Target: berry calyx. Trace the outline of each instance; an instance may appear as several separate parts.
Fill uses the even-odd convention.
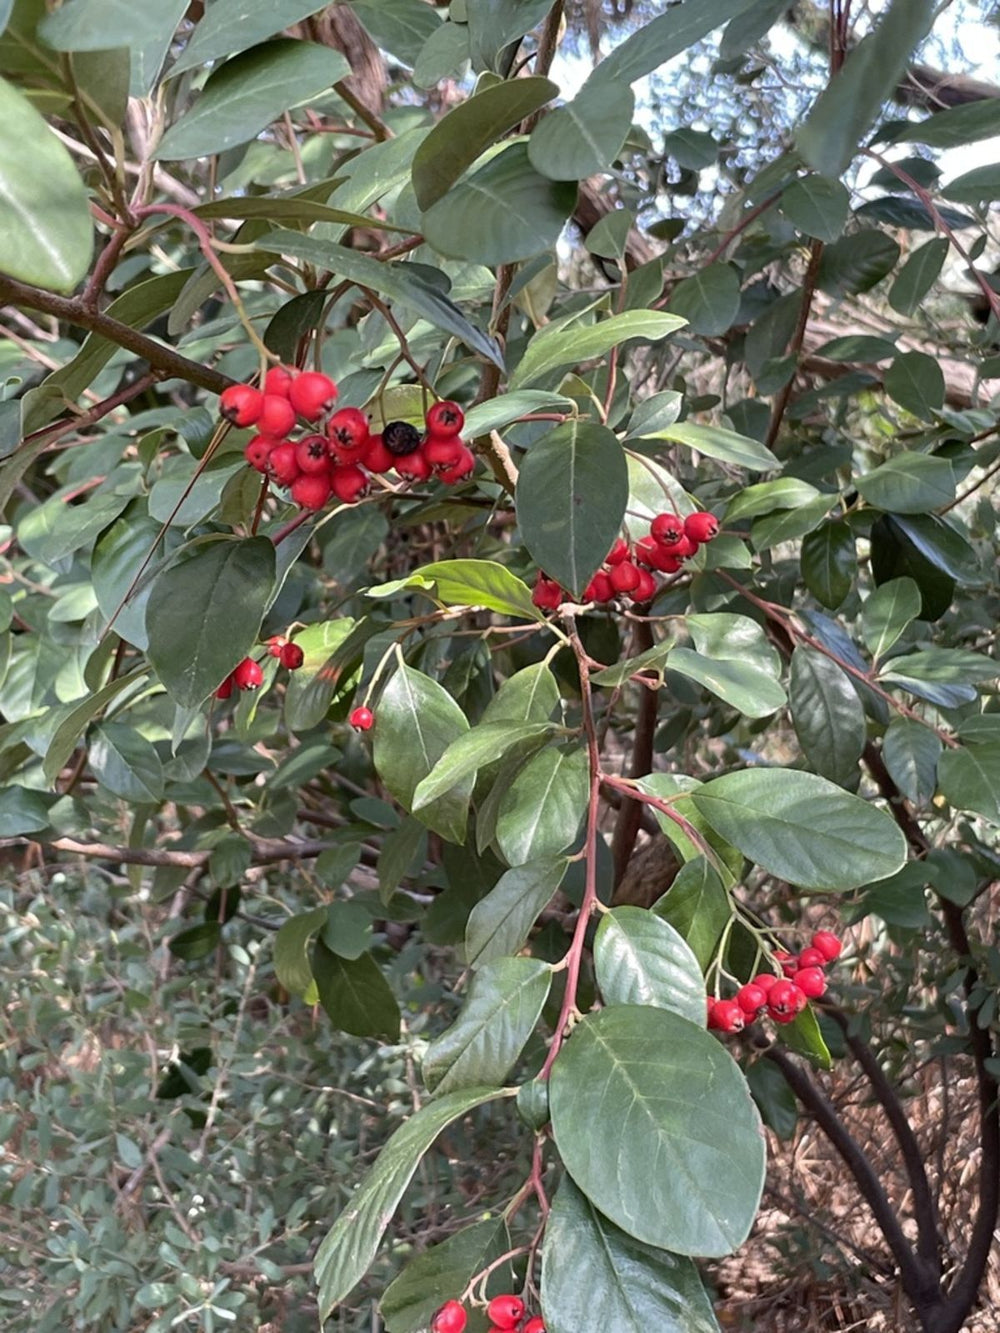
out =
[[[524,1313],[525,1307],[522,1299],[514,1295],[501,1295],[492,1299],[487,1306],[487,1316],[496,1327],[503,1330],[512,1330],[518,1325]]]
[[[256,387],[244,384],[235,384],[226,388],[220,396],[220,414],[227,420],[238,427],[248,427],[257,423],[263,410],[264,396]]]
[[[523,1326],[521,1333],[546,1333],[544,1321],[541,1316],[532,1316]]]
[[[366,495],[369,489],[369,480],[367,475],[361,468],[351,465],[334,467],[330,475],[330,482],[333,493],[342,503],[351,504],[355,503]]]
[[[609,576],[612,586],[616,592],[625,593],[630,593],[637,588],[640,582],[640,572],[638,566],[627,560],[622,563],[613,566]]]
[[[744,985],[738,990],[735,999],[740,1008],[751,1020],[756,1017],[767,1002],[767,992],[759,986],[751,982]]]
[[[403,457],[411,454],[420,448],[421,442],[420,432],[411,424],[401,421],[393,421],[386,424],[382,432],[383,443],[388,451],[395,457]]]
[[[260,433],[277,437],[285,436],[295,426],[295,413],[288,399],[282,396],[273,394],[264,394],[260,413],[256,422]]]
[[[428,433],[444,439],[459,435],[464,425],[464,413],[458,404],[450,400],[441,400],[430,407],[425,416],[425,422]]]
[[[464,446],[459,436],[444,437],[431,434],[424,442],[421,450],[428,462],[435,471],[439,471],[450,468],[461,459]]]
[[[348,719],[350,725],[358,732],[367,732],[372,728],[375,719],[371,710],[363,705],[352,710]],[[458,1305],[458,1302],[451,1302],[450,1305]]]
[[[337,388],[333,381],[324,373],[307,371],[302,373],[295,378],[290,386],[289,399],[295,413],[308,421],[316,421],[333,405],[337,397]]]
[[[709,1013],[708,1024],[709,1028],[727,1033],[733,1033],[741,1031],[744,1027],[746,1022],[746,1015],[736,1000],[716,1000]]]
[[[296,478],[290,488],[291,499],[303,509],[318,511],[328,502],[332,489],[331,480],[329,474],[303,474]]]
[[[263,389],[265,394],[288,398],[295,375],[288,367],[279,365],[269,369],[265,375]]]
[[[719,533],[719,524],[714,515],[706,512],[696,512],[686,517],[684,521],[684,534],[693,542],[702,543],[714,539]]]
[[[558,583],[539,572],[537,576],[535,586],[532,593],[532,603],[541,610],[556,610],[562,603],[564,599],[561,587]]]
[[[790,979],[776,982],[768,994],[767,1010],[773,1020],[779,1023],[790,1023],[807,1006],[807,997],[798,985]]]
[[[385,447],[381,434],[369,435],[362,460],[365,467],[372,473],[384,474],[392,470],[395,464],[394,456]]]
[[[263,474],[269,472],[269,460],[272,449],[279,442],[270,437],[257,435],[250,440],[244,450],[244,456],[251,467]]]
[[[450,1300],[436,1312],[430,1324],[431,1333],[463,1333],[467,1322],[467,1315],[461,1303],[455,1300]]]
[[[241,690],[248,691],[257,689],[263,681],[263,672],[261,666],[254,658],[245,657],[234,670],[231,678],[235,686]]]
[[[298,462],[296,446],[286,439],[271,449],[268,461],[269,472],[277,484],[284,486],[291,486],[298,478],[301,472]]]
[[[629,546],[623,539],[619,538],[615,542],[605,559],[604,563],[610,566],[615,566],[620,564],[629,559]]]
[[[419,449],[396,458],[394,464],[396,472],[403,479],[411,482],[428,480],[431,475],[431,468],[421,449]],[[383,432],[383,445],[385,448],[385,436]]]
[[[279,657],[280,665],[289,670],[297,670],[304,664],[304,651],[301,646],[293,642],[286,642],[280,649]]]
[[[232,672],[219,686],[215,692],[215,698],[221,700],[226,700],[231,696],[234,685]]]
[[[819,998],[825,993],[827,986],[826,978],[822,968],[816,966],[802,968],[794,974],[793,983],[810,999]]]
[[[463,445],[458,458],[451,466],[440,469],[437,474],[440,481],[446,485],[454,485],[471,476],[475,469],[476,460],[473,452]]]
[[[684,523],[678,514],[661,513],[655,516],[650,525],[650,534],[656,542],[669,545],[676,543],[684,534]]]
[[[593,602],[602,603],[610,601],[614,598],[615,592],[608,574],[603,571],[597,571],[584,590],[583,597],[584,602]]]
[[[326,430],[330,445],[330,452],[341,461],[357,461],[367,448],[370,436],[368,419],[360,409],[348,407],[337,410],[327,421]]]
[[[295,447],[296,461],[301,472],[307,475],[318,475],[326,472],[329,467],[329,462],[326,439],[320,434],[311,434],[303,437]]]
[[[824,968],[827,964],[827,960],[824,954],[818,949],[814,947],[809,947],[801,951],[798,958],[799,970],[812,967]]]
[[[832,962],[839,958],[843,947],[841,941],[830,931],[818,931],[812,936],[811,946],[816,949],[823,955],[827,962]]]
[[[698,548],[697,544],[683,534],[673,542],[660,541],[659,545],[662,553],[667,556],[683,560],[694,554]]]

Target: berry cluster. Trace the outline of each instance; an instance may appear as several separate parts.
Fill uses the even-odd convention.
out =
[[[263,683],[263,670],[259,661],[251,657],[245,657],[226,678],[215,692],[215,697],[220,700],[227,700],[231,695],[234,687],[242,691],[254,691]],[[304,653],[302,647],[283,636],[277,635],[268,640],[267,648],[269,655],[278,659],[281,666],[288,670],[298,670],[304,663]]]
[[[247,444],[244,453],[250,466],[289,491],[291,499],[303,510],[320,511],[332,498],[351,505],[369,493],[371,475],[394,471],[406,481],[426,481],[433,474],[446,484],[455,485],[473,473],[476,459],[460,437],[465,418],[460,407],[452,401],[438,401],[425,413],[425,434],[403,421],[388,422],[381,434],[370,434],[368,417],[357,407],[334,409],[338,388],[326,374],[278,366],[268,370],[261,390],[245,383],[228,387],[220,397],[221,415],[239,427],[257,427],[258,433]],[[292,440],[299,418],[312,429]]]
[[[827,983],[824,969],[838,958],[842,950],[841,941],[830,931],[818,931],[812,937],[810,946],[796,956],[783,951],[774,952],[773,959],[782,967],[783,977],[770,972],[759,974],[739,989],[734,999],[708,999],[708,1028],[734,1034],[756,1020],[765,1008],[769,1017],[778,1024],[789,1024],[806,1006],[809,1000],[821,997],[825,992]]]
[[[712,540],[719,532],[718,520],[709,512],[696,512],[682,520],[676,513],[661,513],[652,520],[648,533],[632,546],[621,537],[616,541],[603,562],[602,568],[595,573],[583,593],[583,602],[604,603],[620,598],[639,604],[648,603],[655,596],[659,586],[651,571],[675,575],[682,567],[683,561],[695,554],[701,544]],[[556,582],[539,571],[533,592],[532,601],[539,609],[554,610],[571,597]]]
[[[486,1313],[491,1322],[488,1333],[545,1333],[545,1324],[540,1315],[526,1317],[524,1300],[514,1295],[506,1294],[495,1297],[489,1302]],[[438,1310],[431,1322],[431,1333],[463,1333],[467,1322],[466,1310],[458,1300],[450,1300]]]

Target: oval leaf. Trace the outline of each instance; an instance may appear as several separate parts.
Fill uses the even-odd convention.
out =
[[[520,950],[534,922],[560,886],[568,864],[563,857],[526,864],[506,871],[493,888],[473,909],[469,917],[466,932],[466,955],[471,966],[477,967]]]
[[[497,845],[510,865],[515,866],[556,855],[575,840],[586,811],[589,786],[589,766],[585,749],[567,751],[551,746],[527,761],[510,784],[500,804],[496,832]]]
[[[624,906],[604,914],[597,932],[594,947],[595,971],[606,1004],[648,1005],[673,1011],[703,1027],[706,1020],[706,997],[705,986],[698,960],[684,939],[666,920],[638,907]]]
[[[510,379],[510,388],[521,388],[558,369],[603,356],[614,347],[632,338],[637,338],[647,342],[659,341],[684,326],[685,321],[676,315],[657,311],[635,310],[621,313],[588,325],[552,326],[544,328],[534,335]]]
[[[531,165],[545,177],[559,181],[577,181],[606,170],[619,154],[631,127],[635,99],[628,84],[601,81],[588,82],[573,100],[544,117],[530,136],[528,152]]]

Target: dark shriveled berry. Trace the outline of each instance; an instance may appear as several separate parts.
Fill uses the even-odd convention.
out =
[[[421,433],[410,423],[399,421],[394,421],[386,424],[382,433],[383,445],[394,457],[400,457],[408,455],[414,452],[421,446]]]

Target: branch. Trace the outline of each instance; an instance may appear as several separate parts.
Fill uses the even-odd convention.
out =
[[[629,774],[633,778],[640,778],[649,772],[652,767],[654,737],[658,711],[659,695],[657,690],[642,689],[640,693]],[[642,820],[643,807],[641,801],[623,800],[620,805],[612,838],[612,854],[614,866],[614,881],[616,888],[624,876],[633,852]],[[652,628],[648,621],[637,621],[635,629],[635,655],[654,647]]]
[[[164,866],[197,869],[207,864],[212,852],[182,850],[120,847],[102,843],[85,843],[72,838],[64,837],[51,840],[46,845],[53,849],[84,858],[155,867]],[[253,850],[252,863],[259,865],[315,857],[335,845],[326,840],[305,840],[298,842],[247,837]],[[0,846],[19,845],[25,838],[0,841]]]
[[[798,360],[804,342],[817,281],[820,263],[824,248],[823,242],[814,239],[810,247],[810,256],[802,288],[802,302],[796,326],[788,354]],[[795,377],[794,371],[779,394],[774,407],[765,443],[766,448],[771,448],[777,437],[792,394]]]

